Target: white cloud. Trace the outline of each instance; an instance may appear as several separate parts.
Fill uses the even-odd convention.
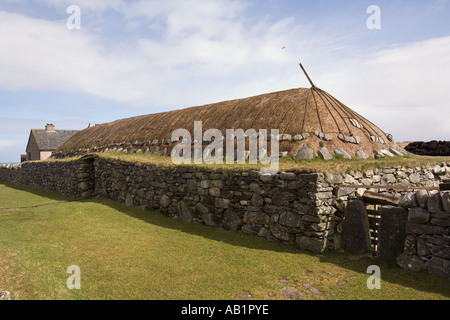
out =
[[[408,44],[377,52],[371,55],[345,63],[346,70],[339,69],[340,73],[329,80],[331,86],[343,96],[343,102],[358,110],[369,119],[386,131],[390,132],[399,140],[430,140],[435,139],[450,140],[450,126],[448,126],[448,116],[450,112],[450,90],[448,90],[450,83],[450,37],[444,37]]]
[[[395,47],[359,57],[360,51],[355,47],[350,58],[343,58],[342,51],[351,52],[343,39],[331,34],[321,35],[311,26],[301,25],[290,16],[277,21],[262,20],[253,25],[243,21],[251,4],[231,0],[209,1],[204,0],[188,1],[92,1],[77,1],[82,10],[102,11],[112,9],[122,16],[126,28],[136,31],[148,26],[149,35],[141,34],[131,42],[122,42],[110,48],[101,36],[86,27],[79,30],[68,30],[64,21],[51,22],[0,11],[0,88],[11,90],[34,90],[85,93],[118,101],[130,106],[148,106],[150,112],[201,104],[309,85],[298,67],[298,62],[302,61],[310,72],[314,82],[400,140],[450,139],[450,130],[445,117],[448,113],[450,61],[450,36]],[[65,6],[73,3],[68,1],[44,0],[52,6]],[[157,30],[158,36],[150,36]]]
[[[213,99],[225,98],[225,94],[217,96],[215,91],[201,86],[188,85],[191,83],[211,83],[211,75],[231,88],[233,84],[235,94],[246,92],[238,87],[238,83],[244,85],[261,78],[262,66],[280,67],[294,57],[280,48],[291,40],[292,49],[306,46],[307,39],[293,42],[300,28],[292,19],[285,19],[272,24],[262,23],[246,30],[240,21],[238,12],[244,8],[232,1],[218,1],[213,4],[204,0],[197,0],[203,2],[198,6],[187,6],[185,1],[172,1],[168,7],[165,1],[139,2],[127,9],[126,14],[130,17],[141,15],[159,15],[167,24],[163,38],[158,41],[142,37],[134,43],[126,43],[109,52],[102,44],[102,39],[84,29],[77,31],[67,29],[64,22],[51,22],[0,11],[0,70],[3,76],[0,80],[0,87],[9,90],[46,90],[88,93],[133,105],[156,105],[181,103],[175,94]],[[175,88],[173,83],[185,81],[185,86]],[[160,10],[144,9],[156,5],[162,6]],[[268,67],[265,71],[269,74],[274,70]],[[261,86],[259,93],[266,89]],[[191,102],[200,101],[197,97]]]
[[[3,75],[0,81],[2,88],[13,90],[31,89],[36,90],[47,90],[52,88],[58,90],[65,90],[69,91],[82,89],[89,90],[89,85],[95,77],[95,72],[102,68],[102,60],[99,52],[101,48],[96,43],[95,37],[85,34],[77,34],[67,29],[64,24],[29,18],[16,14],[0,12],[0,69]]]

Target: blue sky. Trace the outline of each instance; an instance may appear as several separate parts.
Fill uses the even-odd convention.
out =
[[[89,0],[0,0],[0,138],[0,162],[16,162],[25,151],[30,128],[42,128],[51,121],[60,129],[83,129],[90,123],[103,123],[123,118],[251,96],[275,91],[310,86],[297,64],[303,62],[316,84],[394,136],[397,141],[424,140],[450,140],[449,111],[450,91],[450,0],[415,1],[411,0],[368,1],[354,0],[332,1],[218,0]],[[381,30],[371,30],[366,26],[369,5],[377,5],[381,10]],[[66,11],[71,4],[80,7],[80,29],[70,30],[65,23],[71,14]]]

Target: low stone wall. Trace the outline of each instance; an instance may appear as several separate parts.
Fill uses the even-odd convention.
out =
[[[28,162],[16,165],[5,165],[0,168],[0,180],[5,182],[62,194],[77,197],[90,197],[94,196],[94,169],[93,165],[94,157],[89,156],[77,161]]]
[[[397,197],[409,210],[407,243],[415,243],[416,252],[408,245],[398,260],[400,265],[408,267],[412,262],[432,272],[449,277],[450,261],[448,193],[428,195],[427,191],[407,192],[408,187],[436,187],[444,180],[450,178],[450,162],[431,167],[403,168],[405,167],[373,169],[362,171],[351,171],[347,174],[281,172],[275,175],[261,175],[259,171],[237,171],[211,170],[192,167],[177,167],[167,168],[106,159],[94,156],[88,156],[76,161],[27,162],[20,165],[0,167],[0,180],[11,183],[79,197],[103,196],[142,209],[157,210],[175,219],[187,222],[195,222],[254,235],[270,240],[294,244],[303,249],[318,252],[342,248],[342,227],[349,199],[360,198],[368,190]],[[420,202],[427,198],[426,205]],[[427,215],[428,211],[429,219],[422,218]],[[397,189],[402,185],[406,189]]]
[[[442,182],[450,177],[450,163],[444,163],[434,166],[423,166],[412,168],[401,167],[393,168],[379,168],[360,171],[350,171],[348,174],[342,175],[338,173],[324,175],[325,183],[320,184],[323,187],[333,189],[333,196],[330,201],[337,210],[336,215],[340,217],[344,217],[345,210],[348,199],[355,198],[361,198],[365,191],[370,191],[395,197],[399,199],[408,192],[408,188],[433,187],[438,187]],[[398,188],[392,189],[388,188],[395,185]],[[367,189],[365,186],[371,186]]]
[[[448,278],[450,278],[450,192],[433,192],[429,193],[423,190],[420,190],[414,193],[408,193],[402,199],[400,205],[408,209],[408,217],[406,225],[406,235],[404,249],[403,253],[397,258],[398,264],[405,268],[417,271],[425,269],[434,274]]]
[[[238,171],[230,172],[181,167],[173,168],[165,168],[98,159],[95,163],[96,180],[96,194],[144,209],[158,210],[173,218],[188,222],[198,222],[208,226],[221,227],[231,230],[240,230],[245,233],[257,235],[266,239],[298,244],[302,248],[318,252],[334,248],[334,242],[332,236],[335,231],[334,209],[331,203],[333,195],[331,188],[325,188],[320,185],[324,182],[324,175],[319,173],[307,174],[291,172],[279,173],[273,176],[261,175],[259,171]]]
[[[19,185],[25,185],[23,184],[22,175],[22,164],[15,164],[13,165],[8,164],[0,166],[0,181],[1,181],[12,184]]]

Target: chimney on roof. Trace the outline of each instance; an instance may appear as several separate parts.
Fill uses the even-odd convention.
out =
[[[46,132],[55,132],[55,128],[54,124],[47,124],[45,127]]]

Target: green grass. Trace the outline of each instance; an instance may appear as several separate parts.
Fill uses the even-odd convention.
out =
[[[235,299],[243,293],[250,293],[254,299],[284,299],[282,287],[295,287],[310,299],[450,299],[450,281],[424,272],[416,273],[375,260],[367,256],[355,257],[345,253],[331,252],[315,254],[299,250],[293,247],[230,231],[172,220],[156,212],[143,211],[101,198],[79,201],[49,193],[29,189],[20,190],[9,185],[0,184],[0,257],[0,290],[11,291],[13,299]],[[366,285],[367,278],[366,269],[371,263],[381,266],[382,290],[369,290]],[[65,270],[71,265],[78,265],[81,270],[81,290],[69,290],[66,286],[68,275]],[[321,294],[314,294],[303,285],[308,284],[319,290]]]
[[[56,204],[62,201],[69,201],[74,199],[65,197],[55,194],[50,194],[44,191],[28,188],[12,186],[11,184],[7,189],[3,184],[2,186],[0,196],[0,210],[8,211],[9,209],[26,208],[36,206],[45,205]]]

